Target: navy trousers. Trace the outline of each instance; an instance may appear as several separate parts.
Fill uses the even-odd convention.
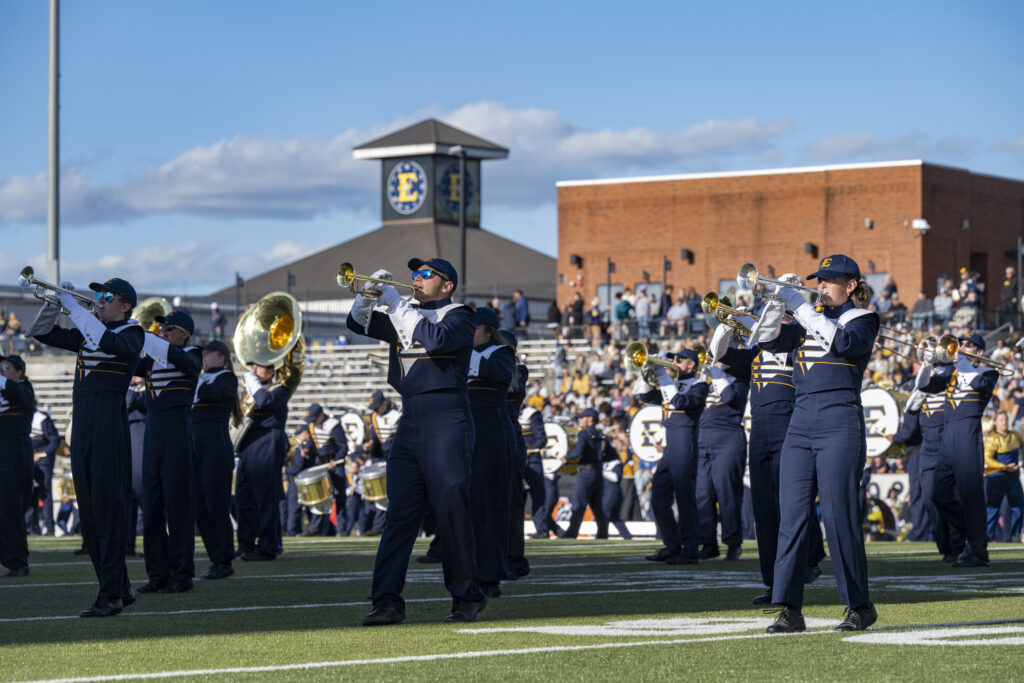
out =
[[[532,454],[527,459],[524,474],[527,490],[530,500],[529,510],[531,519],[537,532],[549,532],[553,530],[550,518],[551,505],[546,507],[547,496],[541,456]],[[547,509],[547,517],[543,512]]]
[[[862,408],[858,391],[829,391],[798,397],[782,452],[780,466],[780,529],[772,595],[772,602],[799,609],[803,606],[805,572],[808,561],[808,535],[812,524],[816,524],[812,511],[815,498],[820,492],[821,509],[841,602],[849,608],[859,608],[869,603],[867,567],[861,523],[859,481],[867,457]]]
[[[1011,541],[1019,541],[1021,536],[1022,516],[1024,512],[1024,490],[1021,483],[1019,471],[1013,472],[996,472],[985,476],[985,485],[987,501],[987,534],[990,539],[996,538],[997,529],[1001,506],[1004,496],[1008,499],[1010,516],[1009,520],[1005,520]]]
[[[281,528],[278,502],[283,499],[281,471],[288,444],[283,430],[270,429],[251,439],[247,435],[240,452],[236,478],[237,534],[239,551],[243,553],[257,551],[275,558],[281,551]]]
[[[923,494],[922,479],[921,473],[922,453],[919,447],[907,448],[906,467],[909,482],[910,512],[912,528],[905,540],[919,542],[932,540],[934,535],[934,520],[930,503]]]
[[[476,435],[471,467],[470,506],[476,550],[476,578],[480,587],[497,586],[507,573],[510,480],[512,467],[510,449],[513,443],[509,431],[511,427],[504,404],[483,406],[473,406],[471,411]],[[444,537],[439,523],[438,536]]]
[[[283,510],[283,517],[281,525],[285,536],[296,536],[302,533],[302,528],[303,510],[298,498],[297,487],[294,480],[294,476],[289,475],[287,480],[288,486],[284,493],[284,499],[282,504]]]
[[[673,554],[681,554],[687,557],[698,557],[698,518],[696,496],[697,462],[697,428],[675,428],[666,431],[666,447],[652,479],[651,507],[657,528],[666,547]],[[674,501],[678,509],[679,519],[675,517],[672,507]]]
[[[620,482],[615,482],[605,479],[603,483],[602,502],[602,508],[605,516],[610,524],[615,527],[620,537],[627,540],[633,538],[627,527],[621,518],[621,509],[624,496]]]
[[[742,429],[731,430],[706,428],[700,432],[696,494],[700,529],[700,541],[702,545],[717,545],[717,522],[722,521],[722,542],[729,546],[739,546],[742,542],[742,514],[743,474],[746,464],[746,437]]]
[[[193,433],[196,457],[194,474],[195,500],[195,520],[210,562],[214,564],[231,565],[234,555],[234,531],[231,523],[229,507],[231,484],[234,465],[234,455],[227,424],[216,421],[204,421],[194,425]]]
[[[524,478],[526,471],[526,444],[521,431],[509,421],[509,426],[515,448],[511,458],[511,467],[509,497],[507,553],[507,571],[518,577],[527,576],[530,571],[529,562],[525,556],[525,536],[524,532],[525,500]]]
[[[75,417],[72,424],[71,458],[82,536],[99,582],[99,599],[117,600],[128,594],[130,586],[125,559],[128,499],[131,489],[130,437],[124,396],[121,392],[97,393],[74,403]]]
[[[572,509],[569,525],[563,533],[559,534],[560,538],[577,538],[587,506],[591,508],[597,527],[596,538],[603,539],[608,538],[608,527],[609,523],[603,508],[603,498],[604,480],[600,466],[596,465],[580,466],[570,501]]]
[[[934,477],[932,499],[941,517],[962,536],[966,539],[968,550],[987,558],[987,519],[983,472],[983,448],[980,422],[977,418],[948,421],[944,427],[942,444]]]
[[[0,564],[11,570],[27,567],[29,554],[25,521],[26,511],[31,498],[32,488],[31,472],[33,467],[31,443],[27,434],[20,438],[11,438],[0,440]],[[6,418],[12,421],[17,418]]]
[[[441,543],[442,563],[446,587],[454,599],[480,601],[484,599],[475,579],[475,546],[469,500],[469,491],[474,434],[467,397],[463,393],[433,392],[403,398],[403,411],[387,462],[387,487],[389,502],[384,530],[376,555],[371,599],[375,606],[389,604],[404,610],[403,590],[410,556],[428,504],[432,509]]]
[[[542,524],[546,524],[548,532],[558,533],[559,529],[555,523],[552,516],[556,506],[560,498],[559,485],[560,476],[556,474],[553,477],[543,476],[544,496],[543,505],[537,512],[537,516]]]
[[[33,464],[34,474],[42,481],[43,493],[44,497],[41,502],[42,510],[38,510],[34,499],[30,500],[31,506],[25,514],[25,520],[29,533],[36,534],[47,531],[51,536],[54,532],[53,500],[52,495],[52,482],[54,462],[52,458],[44,458],[38,462]]]
[[[143,491],[144,547],[146,571],[150,581],[157,582],[173,579],[181,581],[194,577],[195,516],[194,497],[195,465],[192,447],[190,407],[184,406],[148,415],[142,473]]]

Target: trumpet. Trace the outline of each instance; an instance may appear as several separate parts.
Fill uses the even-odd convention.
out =
[[[747,316],[756,321],[760,320],[759,316],[742,311],[734,307],[734,303],[730,294],[724,291],[717,294],[710,292],[703,298],[701,305],[706,317],[709,327],[715,327],[723,323],[734,329],[737,334],[749,337],[751,331],[739,321],[729,317],[730,314],[736,316]]]
[[[403,287],[411,290],[410,299],[417,289],[412,285],[391,280],[377,278],[356,274],[353,265],[348,262],[344,262],[339,266],[336,279],[339,287],[350,289],[353,293],[358,294],[372,298],[378,298],[381,294],[381,290],[377,288],[367,288],[360,291],[355,288],[356,282],[360,281],[368,283],[374,283],[384,285],[390,285],[394,287]]]
[[[671,361],[651,356],[645,344],[637,341],[629,344],[623,351],[625,369],[629,372],[638,372],[650,384],[657,384],[657,380],[653,372],[657,366],[666,368],[673,380],[678,380],[679,371],[675,364]]]
[[[946,334],[935,342],[933,337],[926,338],[919,346],[933,351],[936,360],[945,363],[955,363],[960,355],[965,357],[974,365],[983,362],[989,365],[1000,374],[1007,374],[1006,364],[988,358],[984,356],[963,351],[960,342],[952,335]],[[923,346],[927,341],[930,346]]]
[[[18,283],[20,288],[25,289],[32,287],[34,296],[40,300],[58,306],[63,313],[68,313],[56,295],[57,291],[68,291],[80,304],[91,312],[95,312],[95,303],[91,297],[68,290],[64,290],[56,285],[37,279],[34,275],[34,269],[30,266],[26,266],[19,274]],[[41,294],[39,290],[48,290],[54,292],[54,294]]]
[[[769,278],[759,275],[755,265],[751,263],[745,263],[739,270],[736,280],[739,287],[744,290],[752,290],[759,284],[766,286],[771,285],[778,287],[790,287],[800,291],[806,301],[813,306],[817,306],[820,296],[818,291],[813,288],[783,280]],[[768,298],[774,298],[775,294],[769,294]]]

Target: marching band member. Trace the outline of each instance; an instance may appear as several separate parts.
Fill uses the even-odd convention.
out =
[[[140,515],[142,508],[142,477],[147,413],[146,408],[146,378],[137,375],[132,377],[126,396],[126,405],[129,425],[131,460],[131,487],[129,508],[127,522],[127,538],[126,555],[135,556],[137,537],[144,535],[144,526]]]
[[[191,315],[182,310],[175,310],[166,316],[157,316],[161,337],[149,332],[145,334],[143,349],[146,355],[140,362],[137,373],[146,378],[147,419],[142,472],[142,495],[145,565],[149,581],[138,588],[139,592],[182,593],[193,589],[195,536],[194,452],[191,423],[191,409],[202,364],[202,352],[198,347],[185,346],[195,329]]]
[[[472,622],[488,602],[475,581],[475,548],[469,504],[470,466],[474,435],[467,394],[467,376],[474,338],[474,314],[469,307],[450,301],[457,284],[457,271],[446,261],[438,258],[427,260],[410,259],[418,310],[399,296],[392,285],[380,285],[380,302],[387,312],[374,311],[374,299],[359,293],[346,320],[351,331],[390,343],[388,381],[403,398],[403,412],[387,462],[387,486],[389,502],[386,526],[377,552],[372,591],[373,610],[361,621],[364,626],[394,624],[405,620],[404,601],[401,594],[412,549],[427,504],[432,508],[440,536],[446,587],[453,597],[453,609],[446,622]],[[373,277],[391,275],[380,270]]]
[[[26,523],[29,528],[29,533],[41,533],[45,535],[54,535],[54,526],[52,484],[52,478],[56,452],[59,447],[61,438],[49,414],[36,407],[32,418],[31,433],[31,447],[34,454],[34,466],[36,478],[42,481],[43,491],[41,525],[34,504],[26,515]]]
[[[711,367],[708,372],[710,389],[706,401],[706,406],[700,417],[698,429],[698,451],[697,500],[701,542],[700,560],[718,557],[717,521],[721,521],[723,542],[728,548],[725,560],[738,560],[742,551],[742,515],[743,473],[746,466],[747,444],[742,422],[749,391],[749,365],[725,368]]]
[[[314,403],[307,409],[306,418],[308,429],[316,457],[315,465],[327,464],[336,509],[336,518],[346,510],[346,489],[348,485],[345,469],[345,460],[348,453],[348,444],[344,429],[338,419],[325,413],[321,405]],[[329,514],[314,514],[311,519],[307,535],[331,536],[337,534],[331,523]]]
[[[1020,478],[1021,440],[1018,433],[1008,431],[1009,423],[1008,414],[1004,411],[999,411],[996,415],[993,431],[985,437],[984,443],[985,475],[985,487],[987,503],[987,522],[988,536],[991,541],[995,536],[1001,504],[1004,497],[1008,498],[1011,516],[1006,525],[1011,539],[1020,541],[1022,522],[1024,515],[1024,492]]]
[[[230,350],[222,341],[214,340],[201,348],[203,370],[195,389],[192,406],[192,430],[195,447],[195,462],[196,524],[212,565],[199,576],[206,581],[233,576],[234,532],[229,510],[232,476],[234,469],[234,449],[230,438],[229,423],[241,423],[242,416],[238,396],[238,380],[233,370]]]
[[[559,534],[559,538],[576,539],[586,510],[590,506],[597,526],[596,539],[607,539],[609,522],[603,507],[603,462],[618,457],[607,443],[603,433],[599,431],[596,424],[600,415],[592,408],[586,408],[577,417],[580,428],[573,449],[562,458],[563,462],[578,464],[578,470],[572,495],[570,499],[571,509],[571,517],[568,527]]]
[[[497,313],[492,309],[484,307],[476,310],[474,318],[475,330],[468,374],[468,393],[475,434],[471,469],[470,502],[476,551],[476,582],[489,599],[501,596],[500,582],[507,574],[508,535],[512,463],[515,449],[508,412],[505,402],[515,371],[515,353],[499,332],[500,323]],[[443,539],[443,531],[437,535]]]
[[[275,373],[274,367],[251,363],[244,376],[245,400],[252,410],[248,414],[252,421],[237,447],[239,460],[236,478],[237,528],[238,550],[236,554],[246,561],[268,561],[276,559],[282,550],[281,523],[278,503],[283,497],[281,474],[288,447],[288,440],[285,432],[288,410],[289,390],[283,383],[272,383]]]
[[[749,449],[749,467],[752,503],[760,569],[766,591],[752,599],[755,605],[771,604],[780,519],[779,492],[780,456],[792,414],[795,398],[792,352],[773,353],[754,344],[750,348],[740,349],[728,346],[732,331],[727,325],[719,325],[709,343],[709,351],[715,359],[735,368],[750,368],[751,382],[750,400],[751,414]],[[812,516],[808,537],[808,562],[805,572],[805,582],[811,583],[822,573],[818,563],[825,557],[823,539],[812,504]],[[755,320],[744,316],[737,319],[750,330]]]
[[[530,571],[529,562],[525,556],[525,540],[524,530],[525,500],[524,479],[526,475],[527,447],[519,418],[525,397],[529,374],[528,366],[516,360],[514,380],[510,386],[506,399],[506,407],[515,449],[512,455],[512,467],[510,479],[507,572],[507,579],[514,580],[528,575]],[[511,330],[503,329],[500,333],[510,344],[514,352],[518,350],[518,339]]]
[[[113,278],[103,283],[90,283],[97,303],[95,317],[70,294],[73,284],[63,281],[56,295],[77,329],[63,329],[54,324],[60,309],[51,303],[45,304],[26,334],[45,344],[77,352],[73,397],[74,416],[70,452],[83,537],[99,582],[99,593],[95,603],[80,613],[82,617],[114,616],[136,600],[130,585],[124,557],[127,527],[126,519],[131,481],[130,441],[125,395],[142,351],[144,331],[129,317],[138,300],[134,288],[125,280]]]
[[[29,575],[27,535],[24,516],[30,503],[33,486],[33,456],[30,436],[35,405],[35,398],[32,386],[25,375],[26,365],[19,355],[0,356],[0,563],[9,570],[5,577],[20,577]]]
[[[542,412],[527,403],[523,405],[518,420],[526,448],[526,467],[524,475],[531,502],[530,516],[535,528],[532,538],[550,538],[550,533],[556,530],[550,515],[555,503],[547,501],[546,478],[543,467],[542,451],[546,447],[547,439]]]
[[[868,593],[867,565],[861,528],[859,480],[866,458],[866,441],[860,385],[880,325],[878,315],[854,304],[866,301],[866,287],[856,263],[844,254],[823,258],[817,271],[807,278],[816,278],[824,313],[816,312],[796,288],[785,286],[776,293],[782,300],[769,302],[751,333],[752,341],[775,354],[797,349],[793,378],[797,398],[780,460],[780,529],[771,602],[782,607],[775,622],[766,629],[770,633],[792,633],[806,630],[802,611],[808,550],[807,535],[813,522],[812,505],[818,492],[841,600],[847,606],[845,618],[836,629],[842,631],[864,630],[878,618]],[[799,324],[780,325],[785,307],[792,311]]]
[[[664,561],[670,564],[692,564],[698,562],[698,519],[696,495],[697,461],[697,429],[700,416],[704,409],[709,390],[707,382],[699,380],[693,375],[698,365],[698,354],[690,349],[683,349],[668,358],[674,362],[679,372],[678,381],[673,381],[666,370],[660,366],[654,369],[660,386],[652,388],[642,376],[638,378],[632,390],[643,402],[662,405],[666,441],[663,455],[657,466],[652,482],[651,506],[657,527],[665,547],[645,559],[655,561]],[[679,516],[677,521],[672,509],[673,501],[677,507]]]
[[[371,419],[371,425],[375,438],[376,452],[374,457],[387,459],[402,413],[394,407],[392,401],[384,396],[383,392],[377,390],[372,394],[369,407],[372,412]]]
[[[943,433],[932,498],[941,515],[966,538],[965,549],[951,565],[955,567],[972,567],[989,566],[987,546],[987,518],[983,472],[984,459],[981,429],[981,418],[995,388],[998,377],[996,370],[988,367],[975,367],[966,356],[959,354],[945,394],[946,399],[943,410]],[[961,351],[978,355],[984,352],[985,342],[979,333],[961,339]]]
[[[302,534],[303,520],[303,507],[298,500],[298,490],[295,481],[295,476],[311,465],[315,450],[308,429],[308,425],[304,425],[293,432],[290,440],[292,444],[290,456],[286,457],[285,465],[283,474],[287,485],[280,507],[282,511],[281,525],[284,536],[297,536]]]

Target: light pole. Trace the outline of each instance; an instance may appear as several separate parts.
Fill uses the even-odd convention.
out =
[[[59,0],[50,0],[50,45],[48,135],[49,139],[48,153],[47,232],[47,275],[53,283],[60,283],[59,238],[59,13],[60,5]]]

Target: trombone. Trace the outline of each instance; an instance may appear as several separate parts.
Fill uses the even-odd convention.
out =
[[[90,296],[61,288],[45,281],[35,278],[32,266],[26,266],[19,274],[18,283],[20,288],[25,289],[33,287],[33,294],[37,299],[56,306],[64,313],[68,313],[56,296],[56,292],[68,291],[85,308],[94,313],[96,304]],[[55,294],[41,294],[39,289],[53,291]]]
[[[671,361],[651,356],[645,344],[638,340],[627,345],[623,352],[625,370],[629,372],[638,372],[650,384],[657,385],[657,380],[653,372],[657,366],[666,368],[672,380],[677,380],[679,375],[679,368]]]
[[[713,328],[723,323],[734,329],[737,335],[749,336],[752,332],[739,321],[729,317],[729,315],[738,316],[747,316],[756,321],[760,321],[760,316],[742,311],[734,307],[734,303],[730,294],[724,291],[717,294],[710,292],[705,295],[701,303],[702,310],[705,314],[708,325]]]
[[[381,290],[377,288],[368,288],[361,290],[356,290],[355,285],[359,281],[406,288],[412,290],[410,297],[415,293],[416,289],[413,285],[385,279],[377,278],[356,274],[353,265],[348,262],[344,262],[339,266],[336,277],[338,286],[342,288],[348,288],[355,294],[361,294],[366,297],[377,298],[381,295]]]
[[[802,285],[782,280],[769,278],[759,275],[755,265],[751,263],[745,263],[739,270],[736,280],[739,287],[744,290],[752,290],[759,284],[766,286],[771,285],[778,287],[790,287],[799,291],[807,302],[813,306],[817,306],[820,296],[816,289]],[[773,294],[769,294],[766,298],[778,298]]]
[[[952,335],[946,334],[936,341],[931,336],[925,339],[920,346],[923,350],[932,350],[937,361],[945,363],[955,363],[959,356],[964,356],[974,365],[983,362],[990,366],[1003,376],[1008,372],[1006,363],[995,361],[985,356],[962,351],[960,342]]]

